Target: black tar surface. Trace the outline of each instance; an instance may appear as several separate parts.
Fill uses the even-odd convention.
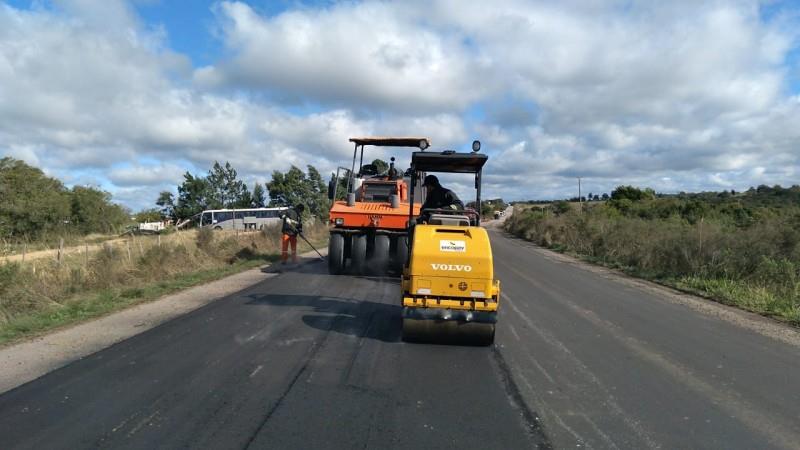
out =
[[[502,280],[504,291],[495,347],[478,347],[403,343],[400,339],[399,287],[395,279],[327,275],[325,264],[317,262],[287,270],[262,283],[113,346],[0,396],[0,448],[470,448],[493,449],[532,448],[792,448],[800,441],[800,350],[779,342],[579,266],[547,258],[526,243],[492,233],[496,275]]]

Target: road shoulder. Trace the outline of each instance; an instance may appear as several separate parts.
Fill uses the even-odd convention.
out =
[[[585,271],[591,272],[630,287],[636,288],[649,293],[667,301],[687,307],[701,314],[719,319],[795,347],[800,347],[800,330],[786,323],[732,306],[726,305],[711,299],[688,293],[651,281],[629,275],[619,271],[589,262],[573,256],[558,252],[538,246],[531,242],[512,235],[500,229],[496,231],[510,240],[519,242],[521,246],[550,260],[570,265]]]

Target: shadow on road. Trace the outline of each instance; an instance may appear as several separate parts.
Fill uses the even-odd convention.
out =
[[[264,305],[282,307],[289,307],[310,308],[313,314],[306,314],[302,316],[302,320],[305,325],[323,331],[331,331],[342,334],[381,341],[389,343],[399,342],[401,335],[401,306],[389,304],[309,295],[290,295],[254,294],[246,304],[256,306]]]

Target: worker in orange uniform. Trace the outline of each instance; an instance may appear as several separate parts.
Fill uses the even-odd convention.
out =
[[[297,263],[297,235],[302,233],[302,214],[304,210],[304,204],[299,204],[293,209],[286,210],[282,217],[282,263],[286,264],[288,260],[288,248],[291,243],[292,257],[293,262]]]

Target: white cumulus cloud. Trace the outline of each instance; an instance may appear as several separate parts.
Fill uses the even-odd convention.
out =
[[[133,4],[120,0],[58,0],[49,6],[19,9],[0,2],[0,155],[24,159],[67,181],[95,180],[133,208],[151,206],[159,190],[174,189],[184,171],[205,172],[214,160],[229,160],[249,183],[266,181],[273,170],[313,164],[325,173],[350,162],[352,136],[421,134],[432,138],[435,148],[466,148],[473,138],[481,138],[491,158],[486,170],[485,195],[515,199],[575,196],[576,177],[584,178],[588,191],[607,192],[619,183],[646,185],[663,191],[743,188],[757,184],[796,184],[800,168],[800,98],[797,91],[798,9],[790,4],[770,4],[770,14],[760,2],[744,0],[705,2],[539,2],[500,0],[486,4],[444,0],[393,3],[373,1],[293,7],[270,16],[243,2],[226,1],[215,4],[213,32],[224,48],[215,61],[201,67],[168,47],[170,30],[143,22]],[[407,165],[408,152],[398,150],[398,165]],[[369,157],[389,158],[392,152],[378,151]]]

